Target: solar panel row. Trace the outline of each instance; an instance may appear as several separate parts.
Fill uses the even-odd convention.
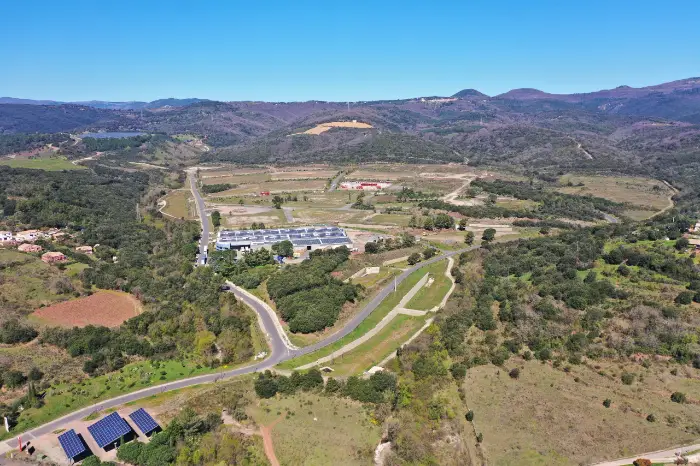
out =
[[[153,418],[142,408],[141,408],[128,415],[132,420],[143,433],[147,435],[160,427]]]
[[[66,455],[71,460],[78,456],[86,451],[86,447],[80,438],[72,428],[64,433],[58,436],[58,440]]]
[[[93,437],[100,448],[102,448],[115,442],[131,432],[131,428],[125,420],[116,412],[114,412],[104,418],[89,426],[88,425],[88,430]]]

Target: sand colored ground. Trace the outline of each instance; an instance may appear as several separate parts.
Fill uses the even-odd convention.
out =
[[[100,291],[90,296],[63,302],[39,309],[31,315],[43,322],[66,327],[84,327],[88,325],[100,325],[108,327],[117,327],[126,320],[139,314],[142,310],[139,301],[131,294],[115,291]]]
[[[295,133],[292,135],[301,134],[318,135],[323,133],[333,128],[350,128],[365,129],[369,129],[373,128],[371,124],[354,121],[346,122],[342,122],[333,122],[323,123],[301,133]]]
[[[245,184],[229,190],[211,195],[217,197],[223,197],[250,194],[259,195],[260,192],[269,192],[273,194],[277,193],[307,191],[321,191],[325,189],[326,185],[326,180],[318,179],[320,180],[273,181]]]

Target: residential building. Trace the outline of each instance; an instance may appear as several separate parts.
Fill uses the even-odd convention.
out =
[[[76,251],[84,254],[89,255],[93,254],[93,250],[92,246],[86,245],[84,246],[80,246],[76,247]]]
[[[21,252],[30,253],[40,252],[44,249],[41,246],[29,243],[25,243],[18,246],[18,250]]]
[[[0,242],[11,241],[14,239],[13,236],[12,232],[8,231],[0,231]]]
[[[24,230],[26,231],[19,232],[15,234],[15,240],[22,242],[33,242],[44,236],[39,230]]]
[[[63,262],[67,261],[67,257],[63,253],[51,251],[52,252],[47,252],[42,255],[41,260],[46,263],[50,264]]]

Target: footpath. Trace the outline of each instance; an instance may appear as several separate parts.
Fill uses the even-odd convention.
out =
[[[449,256],[445,275],[451,280],[452,284],[450,289],[443,298],[440,304],[427,311],[411,309],[406,307],[411,300],[425,285],[429,278],[429,274],[425,274],[387,315],[374,327],[357,339],[328,355],[310,363],[298,367],[294,370],[305,370],[329,362],[346,353],[351,351],[364,343],[376,335],[392,321],[397,315],[402,314],[412,316],[424,316],[429,313],[435,313],[445,305],[447,300],[454,290],[455,284],[450,272],[454,264],[454,259]],[[408,342],[412,341],[424,330],[429,326],[433,319],[431,317],[427,323],[415,334],[410,338]]]

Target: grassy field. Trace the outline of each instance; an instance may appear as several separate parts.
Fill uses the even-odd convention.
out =
[[[271,181],[253,182],[248,182],[245,184],[241,184],[234,188],[217,194],[217,196],[257,195],[261,192],[281,193],[290,192],[313,191],[321,191],[325,189],[326,185],[326,180],[315,180],[310,180]],[[234,181],[229,181],[229,178],[215,178],[205,180],[210,183],[234,183]]]
[[[407,304],[406,308],[420,310],[429,310],[440,304],[440,303],[449,290],[452,284],[450,280],[445,275],[447,265],[447,261],[441,261],[430,265],[425,268],[435,281],[428,287],[424,286],[418,292]]]
[[[24,409],[20,416],[15,431],[22,431],[30,429],[56,418],[99,401],[151,386],[187,377],[213,372],[211,368],[200,366],[192,360],[180,361],[171,360],[158,363],[145,361],[129,364],[117,372],[83,380],[77,384],[69,381],[51,385],[45,392],[44,402],[45,406],[39,409],[33,408]],[[6,438],[11,434],[5,433],[0,438]],[[221,370],[227,369],[223,366]]]
[[[63,281],[66,276],[58,269],[42,262],[37,255],[21,253],[15,250],[0,250],[0,295],[2,299],[3,316],[7,317],[12,313],[25,314],[39,307],[49,305],[59,301],[65,300],[73,296],[60,293],[58,288],[54,285]],[[73,286],[78,286],[76,282]]]
[[[360,403],[347,399],[307,393],[301,393],[296,395],[277,399],[261,400],[258,405],[251,405],[248,410],[257,424],[268,426],[272,425],[272,438],[276,455],[282,465],[364,465],[371,464],[374,450],[381,437],[381,428],[375,424]]]
[[[15,168],[23,168],[38,169],[50,171],[73,170],[83,170],[87,168],[85,166],[73,164],[64,157],[44,157],[42,158],[0,159],[0,165],[6,165]]]
[[[368,220],[360,223],[391,225],[399,226],[403,227],[407,227],[411,217],[410,215],[396,214],[380,214],[373,216]]]
[[[359,375],[381,361],[395,351],[423,326],[429,316],[416,317],[400,314],[395,317],[385,328],[373,337],[353,350],[340,356],[336,359],[324,364],[334,368],[333,376],[342,376]]]
[[[165,197],[166,205],[161,212],[176,218],[193,219],[197,218],[196,209],[190,190],[177,190],[171,192]]]
[[[700,371],[683,368],[676,377],[668,371],[672,368],[660,363],[646,369],[639,365],[619,365],[611,363],[597,365],[598,369],[581,366],[570,366],[569,372],[538,362],[512,359],[505,364],[505,369],[487,365],[470,369],[464,384],[467,405],[475,414],[474,423],[477,431],[484,434],[483,444],[489,463],[496,466],[549,465],[575,465],[634,455],[641,452],[658,450],[694,441],[700,434],[700,406],[696,404],[677,404],[670,401],[670,393],[676,390],[684,391],[692,400],[700,396]],[[622,385],[619,377],[624,369],[639,375],[632,386]],[[508,377],[508,369],[521,367],[519,380]],[[657,422],[645,421],[648,414],[655,414]],[[613,402],[610,408],[604,408],[603,401],[608,398]]]
[[[565,175],[559,179],[561,185],[573,184],[574,186],[564,186],[557,190],[561,192],[578,195],[591,195],[604,198],[623,203],[628,203],[636,206],[640,206],[649,211],[655,212],[666,208],[669,204],[668,198],[672,193],[661,181],[645,178],[625,177],[585,176]],[[640,215],[639,209],[633,209],[633,215]],[[584,186],[575,186],[581,182]]]
[[[374,327],[398,304],[401,299],[428,271],[423,268],[414,272],[405,279],[397,288],[397,292],[391,294],[359,325],[349,334],[340,340],[317,351],[282,363],[277,366],[281,369],[291,369],[315,361],[320,358],[328,355],[363,335],[369,330]]]

